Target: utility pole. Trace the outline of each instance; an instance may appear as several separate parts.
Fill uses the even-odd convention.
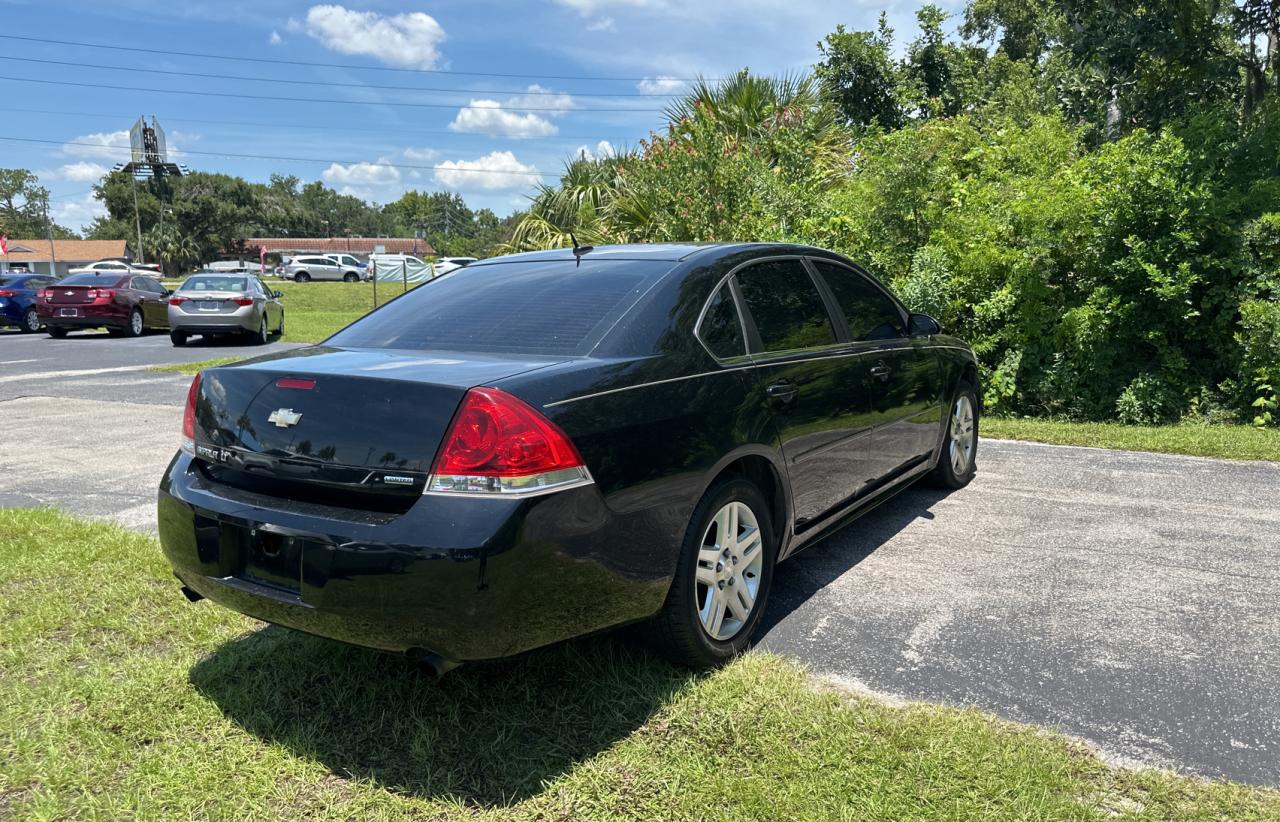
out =
[[[133,201],[135,209],[135,220],[138,244],[138,259],[139,263],[145,263],[145,252],[143,248],[142,234],[140,223],[140,216],[138,204],[137,193],[136,176],[131,174],[132,187],[133,191]]]
[[[47,237],[50,244],[50,253],[51,257],[50,268],[50,276],[57,278],[56,261],[56,250],[48,210],[49,198],[47,192],[43,201]]]

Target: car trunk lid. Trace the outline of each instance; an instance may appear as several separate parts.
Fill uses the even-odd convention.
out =
[[[243,307],[237,300],[253,300],[247,294],[233,291],[209,291],[207,292],[181,293],[175,294],[171,301],[177,303],[176,307],[184,313],[200,315],[204,314],[233,313]]]
[[[116,280],[108,280],[109,284],[97,285],[61,285],[55,284],[47,287],[48,303],[55,305],[83,305],[92,303],[101,296],[101,292],[110,289],[114,290]]]
[[[481,355],[312,347],[239,365],[205,370],[196,411],[195,455],[213,479],[269,495],[331,501],[340,506],[395,511],[405,509],[422,493],[435,453],[467,389],[561,361],[556,358],[511,359]]]

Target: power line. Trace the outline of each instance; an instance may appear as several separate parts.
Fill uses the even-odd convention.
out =
[[[236,120],[174,117],[165,115],[164,122],[205,124],[267,128],[285,128],[289,130],[302,129],[377,134],[386,136],[387,130],[323,124],[314,125],[292,122],[240,121]],[[80,117],[99,117],[119,120],[121,112],[94,112],[16,108],[6,108],[7,112]],[[591,135],[567,135],[563,134],[520,137],[501,134],[484,134],[488,137],[525,141],[556,140],[571,142],[602,139],[598,133]],[[477,132],[464,132],[445,129],[422,129],[415,126],[405,126],[412,129],[412,135],[430,134],[437,135],[470,136]]]
[[[181,155],[195,155],[239,159],[268,160],[294,162],[311,162],[325,164],[354,165],[358,164],[368,166],[415,170],[424,170],[469,173],[489,173],[526,176],[538,178],[546,176],[543,172],[470,168],[447,165],[421,165],[375,161],[334,159],[203,151],[182,149],[173,153]],[[101,144],[33,138],[0,136],[0,140],[5,141],[64,146],[81,146],[107,152],[130,152],[131,148],[123,146],[105,146]]]
[[[315,80],[285,79],[257,76],[231,75],[100,64],[0,55],[0,59],[23,63],[34,63],[92,69],[99,69],[208,79],[259,82],[311,86],[446,93],[487,94],[509,94],[529,97],[546,96],[570,96],[601,98],[669,98],[672,94],[634,92],[626,93],[606,93],[566,92],[547,90],[473,89],[428,87],[335,82]]]
[[[180,95],[317,104],[329,106],[336,105],[383,106],[441,109],[460,109],[459,104],[423,103],[400,101],[378,101],[340,100],[316,98],[299,98],[206,91],[190,91],[126,86],[6,76],[0,75],[0,80],[41,84]],[[569,113],[584,112],[662,113],[663,109],[617,108],[584,108],[504,106],[502,110],[509,111]]]
[[[301,66],[408,73],[495,77],[523,79],[571,80],[610,82],[638,82],[659,78],[645,77],[598,76],[582,75],[547,75],[408,68],[315,62],[171,50],[151,49],[132,46],[51,39],[0,33],[0,38],[45,44],[60,45],[162,55]],[[662,77],[666,79],[693,82],[704,79],[708,82],[716,82],[718,78],[676,78]]]

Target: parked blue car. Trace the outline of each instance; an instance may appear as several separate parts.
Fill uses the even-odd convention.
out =
[[[36,311],[37,294],[40,289],[53,285],[57,280],[52,276],[17,272],[0,273],[0,326],[8,325],[17,326],[24,332],[33,333],[42,329],[43,325]]]

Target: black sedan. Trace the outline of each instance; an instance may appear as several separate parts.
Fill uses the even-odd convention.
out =
[[[649,635],[673,658],[694,666],[712,665],[746,648],[761,619],[777,563],[922,477],[955,489],[974,477],[979,376],[972,351],[926,316],[908,313],[884,287],[844,257],[812,247],[776,244],[618,246],[532,253],[480,261],[419,287],[315,346],[205,370],[192,384],[184,419],[184,442],[161,481],[158,510],[160,541],[189,599],[206,598],[264,620],[359,645],[413,654],[441,671],[459,662],[497,658],[626,623],[650,621]]]

